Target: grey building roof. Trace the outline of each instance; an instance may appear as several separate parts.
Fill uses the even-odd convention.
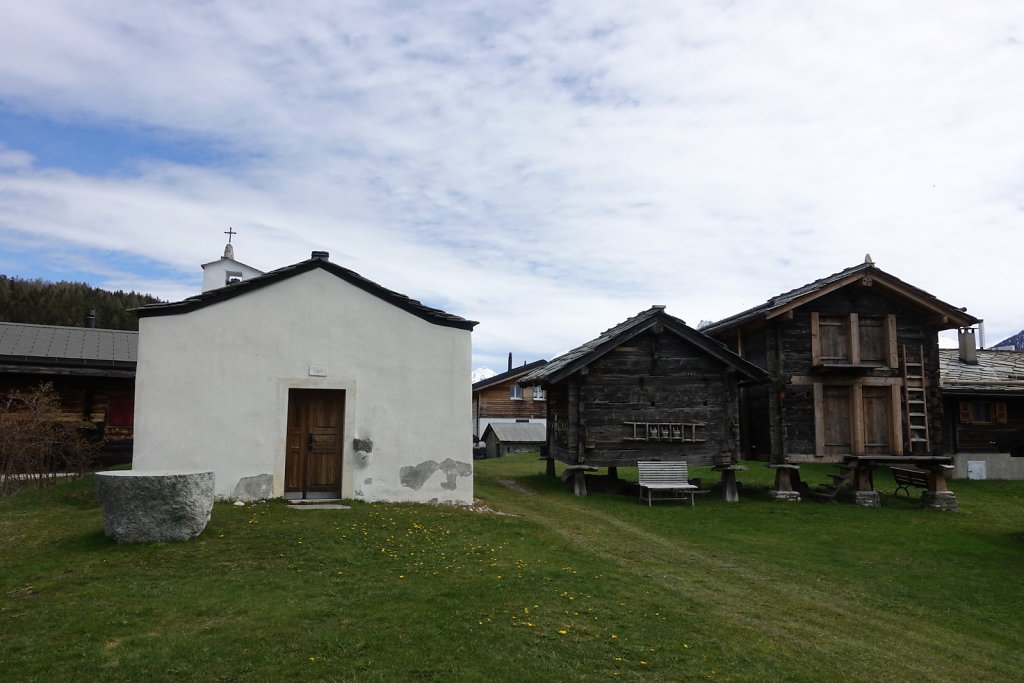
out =
[[[490,423],[483,434],[486,441],[487,432],[493,432],[498,439],[503,442],[534,442],[541,443],[546,440],[546,426],[542,423]]]
[[[597,359],[629,339],[659,324],[695,345],[726,365],[734,368],[748,379],[764,379],[767,373],[727,349],[725,345],[686,325],[685,322],[666,313],[663,306],[656,305],[610,328],[594,339],[556,358],[522,378],[519,383],[525,385],[533,383],[547,385],[561,380]]]
[[[867,261],[770,298],[764,303],[713,323],[702,328],[703,333],[714,335],[760,320],[771,318],[825,294],[867,277],[874,283],[899,297],[907,299],[918,307],[934,311],[948,318],[948,324],[938,326],[943,329],[978,324],[978,319],[924,291],[880,269],[873,262]]]
[[[480,380],[472,384],[472,390],[475,392],[527,374],[533,370],[546,364],[546,360],[541,359],[512,369],[500,374]]]
[[[977,364],[968,364],[961,361],[958,349],[940,349],[940,383],[944,394],[961,395],[983,395],[988,394],[1011,395],[1024,395],[1024,352],[1014,351],[977,350]]]
[[[321,269],[358,288],[424,320],[433,324],[467,330],[471,330],[479,323],[424,305],[419,301],[385,288],[350,270],[330,262],[325,252],[314,252],[314,256],[304,261],[277,269],[232,285],[212,290],[177,302],[153,304],[134,310],[140,318],[155,316],[173,315],[185,313],[252,292],[285,279],[316,269]]]
[[[7,363],[25,363],[39,365],[91,366],[102,367],[135,367],[137,361],[138,333],[133,331],[11,323],[0,323],[0,361]]]

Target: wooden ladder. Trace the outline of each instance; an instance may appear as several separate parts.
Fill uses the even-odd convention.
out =
[[[907,347],[904,343],[901,347],[901,363],[903,382],[902,400],[905,452],[909,455],[922,450],[927,453],[929,449],[929,426],[927,396],[927,380],[924,364],[924,346],[918,345],[916,357],[908,353]]]

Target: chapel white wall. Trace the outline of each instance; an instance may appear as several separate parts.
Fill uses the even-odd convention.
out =
[[[470,369],[470,331],[431,324],[385,302],[318,268],[185,314],[141,318],[137,383],[134,469],[213,469],[216,474],[216,494],[232,498],[240,479],[272,473],[274,497],[283,495],[288,388],[346,390],[342,497],[367,500],[472,503],[471,429],[465,418],[471,402]],[[373,440],[373,451],[362,458],[353,449],[353,438]],[[310,376],[310,366],[326,366],[326,377]],[[417,468],[403,483],[403,468]],[[428,475],[418,488],[416,474]],[[442,468],[460,473],[450,478]]]

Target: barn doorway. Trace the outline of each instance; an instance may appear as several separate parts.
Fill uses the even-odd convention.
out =
[[[838,462],[846,455],[899,455],[903,453],[897,429],[900,417],[898,402],[898,387],[882,385],[823,385],[821,389],[816,409],[819,416],[816,422],[817,455],[829,462]]]
[[[285,499],[340,498],[341,492],[345,392],[341,390],[289,389],[288,402],[287,447],[285,469]]]

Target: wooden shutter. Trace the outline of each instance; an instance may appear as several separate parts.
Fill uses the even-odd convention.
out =
[[[959,404],[959,419],[962,424],[969,424],[972,422],[971,415],[970,403],[962,400]]]
[[[1004,402],[996,402],[993,404],[994,422],[1001,424],[1007,424],[1007,404]]]

